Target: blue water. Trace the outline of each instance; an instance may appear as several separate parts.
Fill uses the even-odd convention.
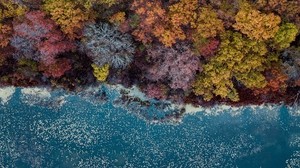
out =
[[[167,167],[174,168],[219,167],[289,167],[300,167],[300,115],[296,113],[297,108],[288,108],[283,105],[279,105],[273,108],[263,107],[251,108],[247,107],[236,110],[237,114],[233,115],[230,109],[214,115],[205,111],[190,115],[185,115],[179,123],[166,122],[158,124],[153,124],[142,117],[141,112],[137,113],[132,108],[130,112],[127,107],[117,106],[111,101],[112,95],[108,94],[108,100],[98,104],[87,100],[81,96],[73,95],[65,98],[66,103],[59,107],[51,105],[46,101],[33,105],[29,98],[23,98],[19,88],[7,104],[0,106],[0,167],[16,167],[20,168],[35,167],[60,167],[64,168],[75,167],[99,168],[106,167]],[[143,108],[143,113],[147,113],[147,108]],[[148,110],[152,111],[154,106],[150,106]],[[133,106],[132,103],[126,106]]]

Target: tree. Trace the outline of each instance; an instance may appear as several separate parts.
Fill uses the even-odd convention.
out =
[[[182,26],[189,26],[194,23],[197,16],[198,1],[196,0],[180,0],[180,1],[168,7],[168,11],[166,15],[165,23],[163,24],[158,25],[154,30],[154,34],[159,40],[161,42],[166,46],[169,47],[176,43],[176,40],[185,40],[186,38],[185,32],[183,31]]]
[[[206,40],[202,43],[198,44],[197,45],[196,47],[201,55],[202,56],[207,59],[211,58],[210,57],[214,56],[217,51],[218,48],[220,43],[218,40],[214,39],[208,39],[210,40]]]
[[[216,56],[211,59],[208,63],[203,66],[203,72],[197,77],[195,82],[193,85],[193,90],[195,94],[203,96],[205,100],[209,101],[215,96],[219,96],[222,98],[228,98],[233,101],[238,101],[239,99],[238,94],[233,84],[232,79],[234,78],[242,84],[248,88],[261,88],[265,86],[266,82],[265,78],[262,73],[265,69],[268,61],[266,56],[267,50],[266,45],[262,42],[252,40],[245,38],[239,33],[235,33],[228,31],[221,36],[221,43],[220,48]]]
[[[138,22],[137,26],[132,33],[132,35],[136,37],[136,39],[140,41],[145,44],[148,43],[152,42],[153,38],[153,36],[155,36],[154,30],[156,29],[165,23],[166,19],[166,13],[162,6],[161,2],[157,0],[152,1],[144,0],[134,0],[132,4],[131,5],[130,9],[134,11],[136,16],[137,16]]]
[[[109,74],[109,64],[106,64],[101,67],[100,67],[95,64],[90,65],[93,67],[93,73],[97,80],[101,82],[107,81],[106,80]]]
[[[25,14],[27,10],[27,8],[23,5],[16,3],[11,0],[0,0],[0,7],[1,5],[0,12],[0,23],[5,19],[10,18],[17,17]]]
[[[151,84],[147,84],[145,88],[143,90],[147,96],[151,98],[155,98],[161,100],[165,100],[167,97],[168,87],[162,84],[149,83]]]
[[[126,13],[124,12],[118,12],[116,13],[110,17],[109,22],[114,24],[118,26],[123,23],[124,23],[126,19],[125,17]]]
[[[66,72],[72,68],[70,60],[64,58],[62,59],[56,59],[55,62],[54,62],[50,64],[45,64],[41,63],[39,66],[39,70],[44,72],[42,73],[47,77],[59,78],[65,74],[65,72]]]
[[[90,9],[95,6],[98,5],[108,5],[106,6],[110,7],[118,2],[118,0],[74,0],[80,3],[78,4],[82,4],[86,9]]]
[[[287,87],[287,83],[286,83],[288,79],[288,76],[284,73],[280,67],[274,67],[276,68],[269,69],[266,74],[266,77],[267,83],[265,87],[259,89],[255,89],[254,92],[255,95],[263,94],[265,95],[269,93],[270,94],[273,92],[277,92],[283,94],[285,93]]]
[[[296,38],[297,33],[298,35],[298,31],[297,26],[291,23],[286,23],[282,25],[281,25],[278,31],[273,39],[274,44],[273,45],[274,49],[278,50],[282,50],[289,47],[291,42],[293,42]]]
[[[55,62],[55,56],[65,52],[71,51],[76,48],[72,41],[66,39],[62,32],[60,31],[56,25],[51,19],[47,19],[45,13],[41,11],[32,11],[27,13],[26,12],[23,22],[16,22],[13,26],[14,34],[11,40],[11,45],[18,51],[14,54],[16,59],[25,58],[32,59],[37,61],[41,61],[45,64],[51,64]]]
[[[89,25],[84,28],[84,34],[83,32],[84,37],[82,41],[82,48],[85,53],[90,57],[97,66],[101,67],[107,64],[114,68],[124,68],[129,65],[132,61],[133,55],[135,52],[135,47],[133,44],[132,39],[130,35],[119,32],[116,27],[113,27],[106,23],[102,23],[98,24],[93,24]]]
[[[196,32],[193,37],[196,42],[198,39],[199,38],[213,38],[217,36],[217,35],[225,31],[222,20],[218,19],[217,14],[212,8],[206,7],[202,7],[199,9],[199,13],[197,19],[195,19],[195,23],[191,27],[196,29]]]
[[[188,90],[194,79],[197,70],[201,70],[199,58],[192,53],[190,49],[186,44],[182,45],[178,44],[173,48],[169,48],[162,46],[157,45],[147,50],[148,55],[152,64],[153,64],[147,71],[147,78],[153,81],[158,81],[163,83],[166,82],[173,89],[179,89]]]
[[[246,8],[247,9],[241,9],[237,14],[235,17],[236,23],[232,26],[237,30],[238,30],[249,37],[250,39],[257,40],[267,40],[274,37],[277,32],[279,29],[279,25],[281,21],[280,17],[272,13],[268,14],[261,13],[260,11],[254,9],[250,9]]]
[[[85,12],[84,10],[79,7],[79,5],[72,1],[66,0],[45,0],[44,9],[47,12],[51,15],[51,19],[55,21],[60,27],[63,32],[71,39],[80,38],[82,33],[82,30],[86,21],[88,21],[90,17],[90,15],[89,11]]]
[[[0,23],[0,48],[4,48],[5,47],[9,44],[9,40],[12,33],[12,28],[10,26],[3,24]]]
[[[282,52],[283,65],[284,71],[287,75],[290,81],[294,82],[300,79],[300,48],[291,47],[286,49],[285,49],[283,53]]]

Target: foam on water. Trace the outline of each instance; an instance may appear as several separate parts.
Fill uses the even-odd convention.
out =
[[[0,88],[0,101],[2,105],[5,105],[11,98],[15,91],[15,87],[2,87],[4,88]]]
[[[281,167],[298,167],[300,160],[299,153],[300,117],[294,114],[298,107],[286,108],[281,105],[269,105],[237,107],[233,108],[223,105],[208,108],[171,104],[167,102],[159,102],[145,98],[139,92],[136,99],[133,93],[123,88],[117,88],[103,86],[86,88],[80,93],[67,93],[61,90],[51,90],[42,88],[26,89],[17,89],[8,103],[0,108],[0,167],[168,167],[172,168],[201,167],[246,167],[250,165],[254,167],[268,167],[275,165]],[[57,101],[62,97],[64,103]],[[267,158],[271,154],[273,158]],[[184,109],[184,113],[180,112]]]

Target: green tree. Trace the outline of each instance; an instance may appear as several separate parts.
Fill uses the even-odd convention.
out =
[[[282,50],[287,48],[290,47],[290,43],[294,41],[296,38],[297,33],[298,35],[298,31],[297,26],[292,23],[286,23],[281,26],[280,25],[279,31],[278,31],[273,39],[273,47],[278,50]]]

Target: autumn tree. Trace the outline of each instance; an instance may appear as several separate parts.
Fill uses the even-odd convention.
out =
[[[132,34],[136,37],[136,39],[144,43],[144,44],[152,42],[154,34],[154,30],[164,24],[166,17],[166,13],[162,6],[161,2],[157,0],[152,1],[144,0],[134,0],[132,4],[131,5],[130,9],[134,11],[136,16],[138,17],[138,23],[135,28]]]
[[[259,40],[267,40],[274,37],[277,32],[279,29],[279,25],[281,21],[280,17],[272,13],[268,14],[261,13],[260,11],[254,9],[246,8],[242,8],[237,14],[235,17],[236,22],[233,26],[235,30],[238,30],[249,37],[250,39]]]
[[[274,44],[273,45],[274,48],[278,50],[282,50],[289,47],[291,42],[293,42],[296,38],[297,33],[298,35],[298,31],[297,26],[291,23],[286,23],[282,25],[281,25],[278,32],[276,34],[273,39]]]
[[[78,3],[83,5],[86,9],[90,9],[95,6],[98,5],[105,5],[109,7],[110,7],[115,4],[117,4],[118,0],[73,0],[77,2],[78,2]]]
[[[125,17],[126,13],[124,12],[118,12],[116,13],[110,17],[109,22],[116,25],[117,26],[118,26],[123,23],[124,23],[126,19]]]
[[[50,64],[46,64],[42,63],[39,65],[39,70],[43,72],[43,74],[47,77],[59,78],[65,74],[66,72],[72,68],[71,63],[72,62],[68,59],[63,58],[61,59],[56,59],[56,61]]]
[[[92,66],[93,70],[93,75],[95,76],[98,81],[102,82],[106,81],[107,78],[109,74],[109,64],[106,64],[101,67],[100,67],[95,64],[90,65]]]
[[[7,23],[7,19],[12,19],[12,18],[24,15],[27,10],[26,6],[23,5],[15,2],[12,0],[0,0],[0,48],[6,47],[9,43],[9,39],[10,39],[12,33],[12,29],[10,25],[10,24]]]
[[[217,51],[218,48],[220,43],[219,40],[213,39],[207,39],[209,40],[204,40],[203,42],[199,44],[194,44],[197,46],[195,46],[198,51],[199,51],[200,55],[204,57],[205,59],[209,59],[210,57],[214,56]]]
[[[32,59],[37,61],[41,61],[45,64],[51,64],[55,62],[55,56],[62,53],[75,49],[75,44],[71,41],[66,39],[62,32],[60,31],[56,25],[51,19],[47,19],[45,13],[41,11],[32,11],[25,14],[25,17],[22,22],[16,22],[13,26],[14,34],[11,40],[11,44],[16,50],[15,54],[14,54],[17,59],[23,58]]]
[[[84,29],[83,37],[82,42],[82,49],[92,60],[97,66],[101,67],[107,64],[114,68],[124,68],[130,64],[132,60],[135,49],[132,39],[130,35],[119,32],[116,27],[111,26],[106,23],[95,24],[87,25]]]
[[[12,0],[0,0],[0,24],[4,19],[16,17],[24,15],[27,10],[27,8],[23,5],[17,3]]]
[[[90,15],[89,11],[86,11],[79,7],[81,6],[74,2],[76,1],[64,0],[44,0],[44,10],[50,14],[51,15],[51,19],[55,21],[60,27],[63,32],[71,39],[73,39],[81,37],[83,27],[84,27],[85,22],[89,20],[91,16]]]
[[[199,58],[193,54],[187,45],[181,45],[179,44],[172,48],[169,48],[161,46],[155,46],[147,50],[148,55],[150,59],[153,64],[147,71],[147,78],[153,81],[167,82],[169,86],[173,89],[182,89],[186,91],[190,86],[194,79],[197,70],[201,70]]]
[[[235,33],[228,31],[221,36],[221,43],[220,48],[216,56],[211,59],[208,63],[203,66],[203,71],[197,78],[193,85],[193,90],[195,94],[203,96],[205,100],[209,101],[215,96],[219,96],[222,98],[227,98],[233,101],[238,101],[239,97],[237,92],[232,81],[233,77],[247,88],[263,88],[266,84],[265,76],[261,73],[266,69],[265,63],[268,61],[266,56],[267,50],[265,43],[252,40],[243,37],[240,33]]]
[[[0,23],[0,48],[6,47],[9,43],[9,40],[12,33],[12,29],[9,25],[3,24]]]
[[[165,100],[167,97],[168,87],[165,85],[161,84],[149,83],[151,84],[147,84],[145,88],[143,88],[143,90],[148,97],[157,99],[161,100]]]
[[[262,94],[267,95],[265,94],[279,93],[284,94],[286,90],[288,77],[279,66],[275,67],[276,68],[269,69],[265,74],[267,83],[265,87],[258,89],[254,89],[254,94],[257,95]]]
[[[284,71],[287,75],[289,79],[289,81],[293,83],[300,79],[300,48],[291,47],[286,49],[285,49],[283,53],[282,52],[283,65]]]
[[[222,20],[218,19],[217,13],[211,8],[207,7],[201,7],[199,10],[199,12],[198,17],[194,20],[196,21],[192,24],[192,28],[196,28],[196,32],[194,36],[194,40],[197,41],[199,37],[200,38],[213,38],[217,36],[219,34],[225,31]]]
[[[197,16],[198,1],[196,0],[180,0],[180,1],[174,4],[169,6],[168,9],[166,16],[166,20],[165,23],[158,26],[156,28],[154,31],[155,36],[159,39],[159,41],[163,43],[165,46],[170,47],[177,42],[175,41],[178,40],[185,40],[186,38],[185,32],[183,31],[182,26],[189,26],[194,23]]]

